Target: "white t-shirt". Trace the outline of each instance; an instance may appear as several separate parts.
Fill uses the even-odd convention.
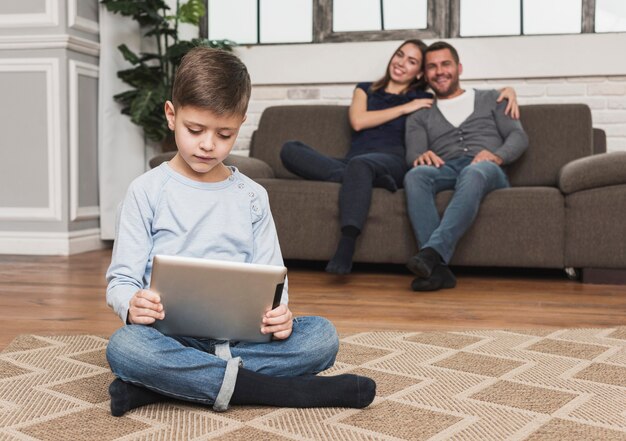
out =
[[[475,93],[475,89],[468,89],[463,93],[456,97],[448,99],[437,99],[437,106],[445,118],[455,127],[459,126],[474,112]]]

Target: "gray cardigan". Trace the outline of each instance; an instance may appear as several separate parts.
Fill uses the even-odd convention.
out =
[[[507,102],[496,103],[499,92],[495,90],[475,90],[474,112],[458,127],[454,127],[443,115],[435,103],[430,109],[422,109],[415,112],[407,118],[405,137],[406,145],[406,160],[411,168],[415,158],[430,149],[445,161],[466,155],[474,156],[482,150],[486,149],[503,159],[503,165],[511,163],[521,156],[528,146],[528,138],[519,121],[506,116],[504,112]]]

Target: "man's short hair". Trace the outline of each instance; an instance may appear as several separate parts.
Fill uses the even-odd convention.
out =
[[[437,41],[428,46],[424,53],[424,60],[427,53],[447,49],[451,52],[453,58],[456,64],[459,64],[459,56],[457,50],[453,46],[448,43],[444,41]]]
[[[208,110],[218,115],[245,115],[246,113],[251,92],[251,81],[246,67],[240,59],[230,52],[206,47],[195,47],[184,56],[176,72],[172,90],[172,100],[175,108],[188,105]]]

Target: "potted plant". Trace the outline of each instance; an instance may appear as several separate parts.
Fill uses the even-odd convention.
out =
[[[124,44],[117,47],[123,56],[133,67],[117,72],[118,77],[132,88],[113,97],[122,107],[121,112],[130,117],[132,122],[142,127],[146,138],[152,141],[161,142],[164,150],[168,150],[174,147],[172,139],[163,111],[164,102],[169,99],[175,72],[183,56],[193,47],[202,46],[231,50],[235,43],[228,40],[212,40],[197,38],[189,40],[180,40],[178,33],[180,23],[187,23],[198,26],[207,13],[203,0],[176,1],[176,11],[172,15],[168,4],[163,0],[101,0],[108,11],[131,17],[139,23],[146,38],[154,38],[156,52],[134,53]]]

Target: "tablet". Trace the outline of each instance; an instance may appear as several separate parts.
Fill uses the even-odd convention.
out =
[[[280,302],[287,270],[284,266],[265,265],[175,256],[155,255],[150,289],[160,294],[166,317],[153,323],[154,328],[167,335],[184,336],[236,341],[265,342],[271,340],[271,334],[262,334],[260,330],[265,312],[278,306]]]

